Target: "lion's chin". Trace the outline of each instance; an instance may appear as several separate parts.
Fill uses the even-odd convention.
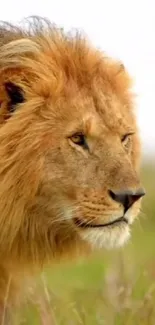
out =
[[[118,248],[122,246],[129,240],[130,236],[130,230],[129,225],[125,224],[124,224],[114,227],[108,227],[103,229],[99,228],[93,228],[85,229],[82,231],[80,231],[80,235],[84,241],[86,241],[95,249],[105,248],[108,249]]]

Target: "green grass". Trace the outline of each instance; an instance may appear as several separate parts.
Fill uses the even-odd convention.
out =
[[[147,191],[147,195],[143,203],[143,211],[139,221],[135,223],[130,243],[122,249],[114,251],[105,251],[86,260],[66,264],[53,267],[52,271],[48,269],[40,278],[36,283],[36,287],[32,291],[28,302],[14,315],[15,319],[15,325],[23,324],[24,325],[118,325],[155,325],[155,192],[155,170],[150,166],[143,169],[143,181]]]

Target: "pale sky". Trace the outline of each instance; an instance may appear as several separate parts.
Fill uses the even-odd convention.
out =
[[[108,54],[122,60],[135,80],[135,89],[138,96],[137,107],[138,120],[144,147],[143,150],[146,153],[151,152],[155,153],[155,62],[155,4],[154,0],[101,0],[48,0],[41,1],[33,0],[28,0],[24,1],[18,0],[5,0],[1,6],[0,15],[0,20],[7,20],[13,22],[17,22],[30,15],[39,15],[47,17],[53,22],[67,29],[74,28],[78,28],[84,31],[92,42]]]

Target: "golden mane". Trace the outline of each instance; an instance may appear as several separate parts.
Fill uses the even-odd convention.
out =
[[[80,34],[78,31],[75,33],[65,33],[62,28],[59,28],[52,24],[46,19],[37,17],[33,17],[25,21],[28,25],[27,30],[23,27],[16,27],[9,24],[3,24],[0,28],[0,44],[1,48],[0,59],[0,69],[1,73],[7,69],[26,69],[26,75],[28,72],[36,78],[43,79],[47,86],[49,83],[49,71],[51,71],[53,79],[49,84],[51,94],[51,85],[55,84],[54,94],[59,96],[66,81],[67,80],[76,80],[79,86],[89,84],[90,79],[95,77],[100,70],[104,74],[105,82],[108,81],[113,82],[113,87],[121,87],[120,91],[127,89],[131,86],[131,81],[124,69],[122,64],[116,64],[116,62],[98,50],[93,48],[84,35]]]

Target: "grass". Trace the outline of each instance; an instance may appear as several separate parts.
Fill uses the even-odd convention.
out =
[[[143,179],[147,192],[147,196],[143,204],[143,212],[141,218],[135,224],[130,243],[125,248],[115,251],[101,253],[90,258],[84,261],[78,261],[75,265],[70,263],[56,267],[51,270],[46,270],[36,282],[36,288],[31,291],[29,300],[14,316],[14,325],[103,325],[155,325],[155,196],[154,192],[155,188],[155,173],[152,166],[143,168]]]

